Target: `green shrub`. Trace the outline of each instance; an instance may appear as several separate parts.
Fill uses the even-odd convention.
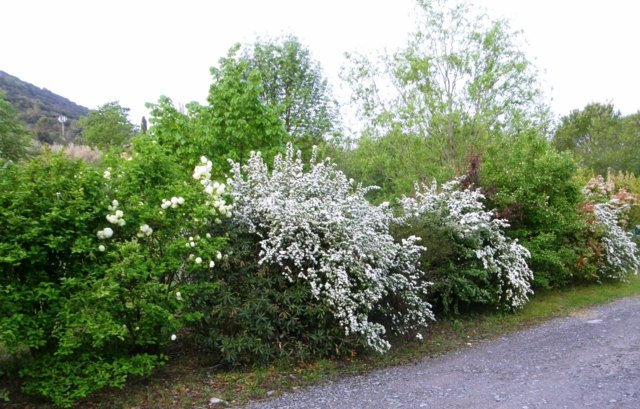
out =
[[[422,269],[427,273],[427,279],[433,283],[430,294],[435,305],[444,313],[459,313],[461,308],[475,308],[482,306],[511,310],[522,307],[528,300],[528,296],[531,292],[530,285],[533,275],[526,262],[530,255],[527,249],[505,236],[504,232],[508,225],[504,220],[497,219],[492,212],[485,210],[483,202],[484,197],[478,190],[459,187],[462,180],[458,179],[438,186],[435,181],[430,185],[417,185],[412,197],[404,197],[401,201],[407,222],[413,227],[411,233],[419,236],[427,249],[421,257]]]
[[[579,207],[583,200],[581,188],[575,178],[577,166],[569,154],[556,152],[543,137],[535,135],[522,135],[513,138],[496,141],[485,156],[480,167],[480,183],[486,193],[489,207],[497,210],[499,216],[508,220],[512,227],[508,233],[531,251],[530,265],[534,272],[534,285],[540,288],[562,287],[579,277],[578,262],[583,253],[587,251],[581,238],[588,227],[586,222],[579,212]]]
[[[227,213],[219,193],[209,194],[160,147],[147,139],[139,139],[128,157],[105,157],[108,168],[102,169],[49,153],[28,163],[0,169],[0,223],[7,233],[0,238],[0,266],[5,273],[0,279],[0,340],[12,354],[28,350],[20,372],[26,391],[47,397],[60,406],[69,406],[76,400],[104,386],[121,386],[128,375],[144,375],[163,362],[162,348],[173,340],[184,322],[184,306],[179,290],[210,272],[209,262],[215,258],[225,242],[215,221]]]
[[[190,310],[199,312],[194,322],[198,342],[220,356],[220,360],[229,365],[259,365],[276,360],[295,362],[319,357],[341,355],[351,353],[359,348],[353,337],[346,336],[336,323],[329,309],[315,298],[308,287],[301,282],[290,282],[278,268],[258,264],[259,237],[232,229],[230,239],[234,251],[220,262],[220,269],[215,270],[208,287],[202,284],[189,290],[185,298]]]

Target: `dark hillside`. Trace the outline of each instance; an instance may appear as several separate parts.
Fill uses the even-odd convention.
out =
[[[5,97],[18,111],[20,117],[36,139],[44,143],[62,142],[61,137],[61,126],[57,119],[61,113],[68,117],[65,126],[65,136],[66,142],[73,141],[78,132],[73,123],[80,117],[88,114],[89,109],[73,102],[44,88],[40,88],[0,70],[0,90],[5,92]]]

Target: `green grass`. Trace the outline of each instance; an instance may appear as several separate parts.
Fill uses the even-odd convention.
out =
[[[424,339],[418,342],[413,335],[393,340],[394,348],[385,355],[354,356],[348,359],[332,360],[326,359],[298,365],[275,365],[260,369],[223,371],[204,353],[178,351],[166,367],[160,369],[150,378],[131,381],[123,390],[109,390],[101,392],[80,403],[77,407],[90,408],[190,408],[196,406],[207,406],[209,399],[215,397],[239,405],[248,401],[262,399],[305,386],[385,367],[413,362],[422,358],[436,356],[482,342],[559,317],[572,315],[585,308],[609,302],[627,296],[640,295],[640,277],[631,277],[630,283],[609,283],[571,288],[564,291],[551,291],[539,293],[521,310],[513,314],[494,313],[473,315],[437,321],[421,332]],[[16,407],[46,408],[49,406],[22,395],[9,385],[10,402],[2,402],[2,390],[6,390],[0,383],[0,404]]]

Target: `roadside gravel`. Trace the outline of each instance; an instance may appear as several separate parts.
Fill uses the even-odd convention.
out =
[[[369,409],[384,408],[515,408],[520,409],[551,408],[640,408],[640,297],[633,297],[591,309],[489,342],[469,347],[461,351],[432,359],[426,359],[415,364],[378,371],[300,390],[282,397],[249,405],[252,409],[265,408],[365,408]]]

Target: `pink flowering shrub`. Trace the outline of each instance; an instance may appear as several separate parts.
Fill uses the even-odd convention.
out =
[[[289,145],[285,154],[276,156],[272,171],[257,153],[253,153],[246,164],[232,163],[232,177],[228,180],[234,201],[234,221],[241,228],[259,237],[259,264],[276,266],[288,281],[305,283],[312,296],[328,309],[345,333],[357,336],[368,346],[379,352],[385,352],[390,346],[384,335],[388,330],[401,333],[410,329],[426,325],[433,317],[429,304],[425,300],[427,283],[418,267],[418,260],[423,250],[414,236],[397,243],[388,231],[394,217],[388,204],[373,206],[364,197],[369,189],[355,185],[329,161],[315,162],[315,154],[306,170],[300,155]]]

